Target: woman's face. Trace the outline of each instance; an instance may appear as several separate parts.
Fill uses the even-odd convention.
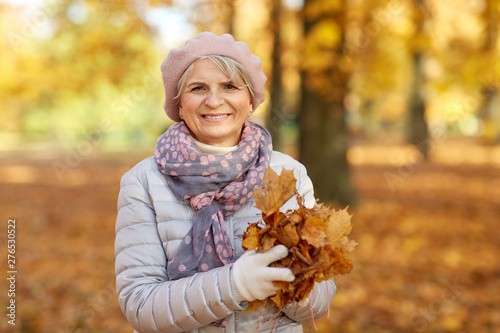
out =
[[[209,145],[227,147],[237,145],[240,141],[243,125],[248,117],[252,108],[249,90],[243,86],[238,86],[229,80],[228,76],[210,59],[203,59],[195,62],[191,72],[187,77],[186,82],[180,95],[179,114],[185,122],[196,140]]]

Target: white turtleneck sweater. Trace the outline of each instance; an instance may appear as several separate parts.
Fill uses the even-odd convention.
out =
[[[202,153],[206,154],[221,155],[225,155],[230,152],[236,149],[237,145],[236,146],[226,147],[222,147],[209,145],[195,140],[195,143]]]

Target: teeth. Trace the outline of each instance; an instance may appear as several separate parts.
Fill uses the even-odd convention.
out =
[[[212,119],[222,118],[228,116],[227,114],[225,115],[214,116],[206,115],[204,116],[205,118]]]

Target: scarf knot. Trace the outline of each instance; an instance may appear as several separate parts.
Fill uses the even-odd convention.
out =
[[[192,207],[195,211],[199,211],[200,210],[204,207],[212,203],[214,200],[216,193],[215,191],[210,191],[206,193],[201,193],[192,197],[190,201],[190,203]]]

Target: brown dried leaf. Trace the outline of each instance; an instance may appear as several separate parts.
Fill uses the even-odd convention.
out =
[[[260,252],[265,252],[274,246],[275,242],[276,242],[276,238],[272,237],[268,234],[266,234],[262,237],[261,242],[259,249]]]
[[[247,308],[244,310],[247,311],[257,311],[261,306],[265,306],[267,302],[267,298],[266,300],[257,300],[249,302],[248,303]]]
[[[303,227],[300,231],[302,239],[306,240],[307,242],[315,247],[320,247],[329,244],[329,239],[326,232],[328,226],[326,222],[313,216],[306,220]]]
[[[290,247],[293,245],[292,241],[284,231],[282,228],[275,228],[277,229],[272,229],[269,231],[269,235],[274,238],[276,238],[277,241],[282,244],[289,248]]]
[[[292,244],[292,246],[297,246],[300,240],[300,237],[297,231],[297,228],[290,224],[286,224],[283,229],[288,238],[291,240]]]
[[[264,217],[270,215],[275,212],[279,211],[280,207],[294,195],[296,194],[296,180],[293,174],[293,170],[287,170],[283,169],[279,177],[270,167],[265,174],[261,189],[256,189],[255,191],[254,198],[256,202],[256,207],[262,211]]]
[[[281,296],[281,291],[279,291],[276,295],[270,298],[274,303],[276,303],[277,306],[281,308],[283,307],[283,305],[281,301],[282,295]]]
[[[310,278],[306,279],[303,279],[299,285],[296,290],[296,294],[301,294],[305,295],[304,299],[307,298],[307,297],[314,286],[314,280]]]
[[[349,240],[346,236],[341,243],[343,249],[348,253],[353,251],[358,244],[356,241],[352,240]]]
[[[329,215],[327,220],[328,228],[327,232],[330,244],[334,244],[339,241],[345,236],[349,234],[352,228],[351,221],[350,222],[351,216],[347,212],[347,207],[346,209],[336,212],[333,211],[333,213]]]
[[[312,262],[312,260],[310,256],[308,246],[303,243],[301,243],[300,246],[301,254],[310,262]]]
[[[243,249],[248,250],[252,250],[258,247],[260,243],[259,228],[257,224],[258,223],[254,223],[249,226],[246,231],[243,235],[242,245]]]

